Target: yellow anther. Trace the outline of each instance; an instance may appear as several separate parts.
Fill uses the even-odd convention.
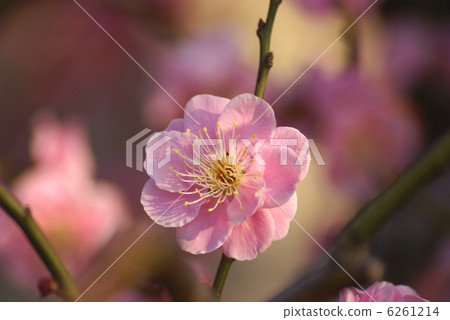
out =
[[[171,166],[169,166],[169,171],[173,171],[173,167]]]
[[[178,149],[174,149],[174,153],[177,154],[179,153],[179,150]]]
[[[205,127],[203,127],[203,131],[206,133],[207,132],[207,128]]]
[[[187,130],[186,128],[186,132],[189,133],[192,131],[188,128]]]
[[[256,139],[256,134],[253,134],[251,135],[252,139]]]
[[[184,206],[190,205],[189,204],[189,202],[187,201],[185,201]]]
[[[208,211],[208,212],[212,212],[214,209],[213,208],[209,208]]]
[[[218,127],[222,126],[221,125],[220,121],[219,123],[218,121],[216,125],[218,126],[216,127]]]
[[[238,125],[237,122],[233,122],[233,125],[236,127]]]
[[[243,209],[243,206],[240,206],[240,211],[244,210]]]

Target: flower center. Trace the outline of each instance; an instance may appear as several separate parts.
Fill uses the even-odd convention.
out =
[[[245,179],[254,176],[258,176],[261,174],[254,172],[247,172],[247,168],[255,161],[245,147],[237,153],[235,140],[240,136],[235,136],[235,128],[238,123],[234,123],[233,131],[228,141],[234,141],[234,143],[225,144],[225,129],[221,128],[220,123],[217,123],[216,139],[211,139],[206,128],[198,131],[197,140],[198,143],[191,144],[194,150],[193,155],[195,159],[191,159],[184,154],[180,154],[179,150],[174,150],[175,154],[182,157],[184,164],[184,171],[176,171],[171,167],[168,168],[182,181],[192,184],[191,189],[178,191],[181,194],[196,194],[199,198],[190,202],[186,201],[185,206],[210,198],[212,205],[207,211],[212,211],[229,197],[233,196],[238,199],[242,211],[242,203],[239,198],[239,186],[245,185]],[[185,130],[189,133],[189,129]]]

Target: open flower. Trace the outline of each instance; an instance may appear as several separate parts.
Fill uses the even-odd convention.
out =
[[[165,227],[176,227],[177,242],[181,249],[194,254],[208,253],[219,248],[228,256],[240,260],[250,260],[268,248],[272,242],[286,236],[290,222],[297,209],[296,185],[306,176],[309,164],[308,141],[298,130],[287,127],[276,128],[276,122],[272,108],[266,102],[251,94],[242,94],[231,100],[210,95],[197,95],[187,103],[184,118],[173,120],[165,131],[151,138],[147,147],[146,169],[151,178],[144,187],[141,202],[148,215],[157,223]]]
[[[409,287],[404,285],[398,285],[396,286],[389,282],[384,281],[380,282],[376,282],[367,288],[366,292],[353,287],[346,288],[340,291],[339,296],[339,302],[373,302],[372,298],[378,302],[424,302],[428,301],[419,296],[416,291]]]

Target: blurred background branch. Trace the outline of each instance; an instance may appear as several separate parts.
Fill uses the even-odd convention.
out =
[[[34,220],[29,209],[22,207],[19,203],[7,190],[4,186],[0,184],[0,205],[11,218],[18,224],[25,234],[29,241],[36,251],[58,284],[59,286],[57,292],[61,297],[67,301],[74,301],[78,295],[78,289],[65,267],[48,242],[41,230]]]
[[[396,211],[400,207],[429,182],[447,170],[450,159],[450,131],[447,131],[424,155],[394,182],[358,213],[355,217],[343,230],[331,247],[329,252],[340,264],[345,266],[346,271],[355,277],[357,281],[364,283],[373,282],[380,275],[381,267],[377,260],[371,258],[366,245],[376,232]],[[275,297],[273,301],[307,301],[328,299],[337,293],[339,289],[351,284],[351,280],[338,266],[325,255],[322,266],[298,281]]]

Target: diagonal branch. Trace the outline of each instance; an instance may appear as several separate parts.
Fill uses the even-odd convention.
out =
[[[34,248],[59,286],[58,293],[62,298],[68,301],[74,301],[78,295],[78,290],[76,285],[61,261],[52,248],[33,218],[29,209],[23,207],[7,190],[4,186],[0,184],[0,207],[4,209],[7,214],[19,225]]]
[[[330,250],[332,254],[342,260],[349,269],[359,275],[358,279],[364,282],[377,267],[376,262],[370,260],[365,246],[370,239],[387,220],[403,205],[429,182],[449,168],[450,158],[450,131],[448,131],[421,157],[406,171],[367,205],[359,211],[355,217],[343,230]],[[338,277],[336,267],[330,264],[325,264],[319,269],[302,278],[274,298],[275,301],[309,301],[327,298],[348,284],[345,277]]]

